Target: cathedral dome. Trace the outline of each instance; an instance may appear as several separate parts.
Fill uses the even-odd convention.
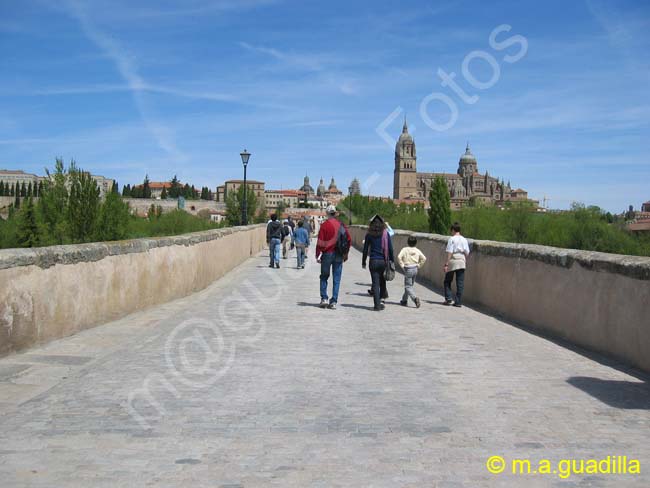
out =
[[[467,144],[465,153],[461,156],[460,161],[462,163],[476,163],[476,159],[474,155],[472,153],[470,149],[469,144]]]

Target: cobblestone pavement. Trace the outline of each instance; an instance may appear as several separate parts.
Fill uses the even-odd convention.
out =
[[[268,269],[266,253],[253,258],[201,293],[0,360],[0,487],[80,487],[181,486],[225,488],[273,486],[290,487],[610,487],[650,487],[650,384],[642,379],[467,307],[458,309],[441,306],[440,295],[418,284],[423,307],[400,307],[401,275],[389,285],[390,296],[385,312],[371,311],[367,272],[360,267],[360,254],[354,250],[345,266],[338,310],[317,309],[319,270],[311,254],[306,270],[295,269],[295,260],[282,261],[282,270]],[[641,460],[641,475],[574,474],[563,480],[558,474],[521,475],[488,473],[485,460],[494,455],[531,459],[533,471],[539,460],[596,459],[623,455]]]

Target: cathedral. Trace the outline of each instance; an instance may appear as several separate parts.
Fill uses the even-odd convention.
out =
[[[405,120],[402,132],[396,144],[395,153],[394,185],[393,198],[399,200],[426,200],[437,176],[443,177],[449,189],[452,209],[458,209],[468,204],[470,199],[487,204],[501,205],[508,201],[528,201],[527,192],[520,189],[512,190],[510,184],[491,176],[487,172],[481,175],[478,171],[477,161],[467,144],[465,152],[460,158],[457,173],[417,173],[416,162],[417,158],[415,143],[408,131],[408,127]]]

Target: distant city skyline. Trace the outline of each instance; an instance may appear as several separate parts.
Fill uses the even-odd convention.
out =
[[[184,2],[64,1],[25,0],[0,5],[0,167],[39,174],[54,166],[55,157],[74,158],[81,168],[116,180],[122,185],[140,183],[146,173],[152,181],[166,181],[176,174],[180,180],[213,189],[224,181],[243,176],[239,152],[246,148],[252,153],[247,177],[265,182],[268,189],[299,188],[306,173],[314,181],[333,178],[344,191],[356,176],[364,193],[392,195],[394,145],[406,116],[418,149],[418,172],[454,172],[468,140],[482,170],[494,175],[508,175],[514,187],[526,188],[533,199],[548,197],[550,208],[568,208],[573,200],[618,213],[650,199],[650,163],[647,146],[650,139],[650,4],[644,1],[501,2],[497,5],[478,1],[412,2],[298,2],[275,0],[193,0]],[[432,130],[426,116],[440,124],[451,117],[444,96],[457,107],[457,119],[447,131]],[[443,95],[424,107],[422,102],[432,93]],[[526,49],[519,43],[505,43],[514,36],[525,41]],[[475,81],[467,79],[464,60]]]

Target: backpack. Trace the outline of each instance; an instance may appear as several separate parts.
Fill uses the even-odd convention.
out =
[[[335,248],[336,253],[342,256],[346,256],[349,252],[350,248],[350,245],[347,237],[347,233],[344,224],[340,223],[339,228],[337,234],[337,239],[336,243]]]
[[[285,237],[289,235],[290,235],[290,228],[288,225],[284,225],[282,229],[282,236]]]

